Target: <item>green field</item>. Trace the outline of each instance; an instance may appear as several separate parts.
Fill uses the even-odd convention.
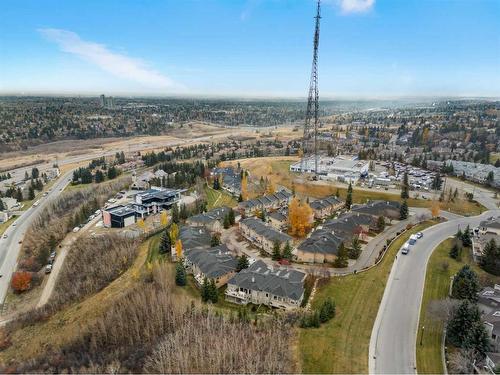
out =
[[[418,373],[444,373],[442,364],[441,351],[443,328],[443,322],[432,318],[428,312],[429,303],[433,300],[438,300],[445,299],[448,295],[450,284],[450,278],[461,268],[466,264],[469,264],[479,276],[480,280],[488,284],[500,283],[500,277],[495,277],[486,273],[473,261],[470,249],[463,249],[462,254],[462,260],[458,261],[449,257],[449,252],[453,244],[453,239],[447,239],[440,244],[434,251],[430,259],[427,267],[425,285],[420,315],[420,326],[425,326],[424,335],[421,346],[420,341],[422,332],[420,330],[417,339],[417,365]]]
[[[0,224],[0,236],[3,235],[3,234],[11,224],[15,221],[16,217],[14,216],[9,219],[9,220],[5,222]]]
[[[332,297],[335,302],[337,310],[336,317],[319,328],[299,329],[298,357],[302,372],[307,373],[368,373],[368,355],[369,343],[372,329],[395,256],[400,248],[410,235],[435,224],[435,221],[427,221],[416,226],[402,235],[391,245],[382,261],[375,267],[365,272],[342,277],[333,277],[324,285],[318,288],[313,301],[313,307],[320,305],[328,297]]]
[[[213,208],[224,206],[233,207],[237,205],[237,201],[229,194],[224,191],[220,190],[219,191],[209,187],[205,187],[205,191],[207,196],[207,209],[209,210]]]

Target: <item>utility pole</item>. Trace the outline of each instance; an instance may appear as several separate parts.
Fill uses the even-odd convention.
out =
[[[313,145],[312,150],[314,154],[314,172],[317,177],[318,171],[318,150],[317,135],[319,124],[319,100],[318,77],[317,65],[320,30],[320,21],[321,17],[320,12],[320,0],[317,0],[317,10],[315,18],[315,29],[313,45],[313,57],[309,89],[306,115],[302,145],[303,157],[301,161],[301,170],[304,171],[304,157],[311,149],[309,145],[312,137]]]

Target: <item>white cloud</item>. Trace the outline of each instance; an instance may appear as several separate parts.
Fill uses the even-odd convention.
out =
[[[78,34],[70,31],[59,29],[46,28],[37,30],[49,40],[56,43],[62,51],[75,55],[84,60],[97,66],[101,69],[117,77],[137,82],[146,87],[157,88],[165,88],[175,86],[174,82],[169,78],[147,66],[144,61],[118,53],[109,50],[105,45],[81,39]]]
[[[370,11],[373,7],[375,3],[375,0],[336,0],[336,2],[344,14],[355,13],[361,13]]]

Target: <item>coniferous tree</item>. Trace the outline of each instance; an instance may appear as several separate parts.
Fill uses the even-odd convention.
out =
[[[201,289],[201,297],[203,302],[208,302],[210,298],[210,285],[208,279],[205,277],[202,284]]]
[[[102,171],[101,170],[97,170],[95,173],[95,174],[94,178],[96,183],[100,183],[104,181],[104,175]]]
[[[343,243],[341,243],[339,247],[337,256],[332,265],[336,268],[344,268],[348,266],[348,256],[347,251]]]
[[[476,305],[471,303],[467,300],[464,300],[454,313],[447,327],[447,339],[455,346],[460,348],[473,350],[482,355],[488,350],[489,346],[488,337],[481,319],[480,311]]]
[[[287,241],[283,250],[282,258],[283,256],[283,258],[288,260],[292,260],[293,256],[292,251],[292,249],[289,242]]]
[[[6,210],[6,208],[4,204],[2,199],[0,197],[0,211],[2,211]]]
[[[244,254],[239,257],[238,256],[238,261],[236,271],[238,272],[249,267],[249,264],[248,257]]]
[[[233,209],[230,209],[228,213],[228,217],[229,223],[231,226],[235,224],[235,214]]]
[[[167,230],[166,229],[162,235],[160,243],[159,252],[162,254],[170,253],[171,251],[172,243],[169,231]]]
[[[29,190],[28,199],[31,200],[35,199],[35,194],[34,189],[31,185],[29,188]]]
[[[178,224],[180,220],[179,217],[179,209],[177,203],[175,203],[172,207],[172,221],[177,224]]]
[[[462,245],[465,247],[470,247],[472,246],[472,242],[471,231],[469,225],[467,225],[467,226],[463,233],[462,232],[462,236],[461,241],[462,239]]]
[[[409,189],[408,174],[409,173],[405,172],[403,177],[403,181],[401,185],[401,198],[404,199],[408,199],[409,197]]]
[[[484,247],[483,254],[480,261],[480,266],[487,272],[500,277],[500,245],[497,245],[495,239],[492,238]]]
[[[181,259],[180,258],[176,265],[176,270],[175,279],[176,285],[181,286],[185,286],[187,282],[187,277],[185,268]]]
[[[352,194],[353,190],[352,185],[353,184],[349,183],[349,187],[348,187],[346,199],[345,204],[345,208],[349,210],[351,208],[352,202]]]
[[[404,200],[400,207],[400,220],[404,220],[408,218],[408,205],[406,200]]]
[[[453,279],[452,292],[452,297],[458,299],[467,299],[474,302],[478,301],[478,293],[480,289],[479,281],[476,273],[471,269],[469,265],[464,265],[454,277]]]
[[[211,279],[209,285],[209,300],[214,304],[218,302],[218,292],[214,279]]]
[[[211,247],[215,247],[220,245],[220,237],[218,233],[214,233],[211,238]]]
[[[358,259],[361,253],[361,245],[359,239],[355,237],[355,238],[352,239],[351,247],[348,252],[348,255],[350,259]]]
[[[277,260],[281,259],[281,244],[278,242],[280,241],[275,241],[273,247],[272,256],[272,260]]]

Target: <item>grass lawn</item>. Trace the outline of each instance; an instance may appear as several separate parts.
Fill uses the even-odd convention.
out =
[[[410,235],[426,228],[436,223],[435,221],[427,221],[416,226],[397,239],[390,247],[387,253],[379,265],[365,272],[342,277],[334,277],[318,288],[313,303],[313,307],[317,307],[328,297],[332,297],[336,305],[336,317],[319,328],[299,329],[299,340],[297,350],[301,371],[305,373],[368,373],[368,357],[369,343],[372,329],[384,291],[394,258],[400,248]]]
[[[207,198],[207,209],[209,210],[213,208],[224,206],[233,207],[237,205],[237,201],[229,194],[224,191],[220,190],[220,191],[214,189],[210,187],[205,187]]]
[[[9,219],[9,220],[5,222],[0,224],[0,236],[3,235],[3,234],[12,223],[14,222],[17,217],[15,216],[14,216]]]
[[[431,318],[427,312],[430,301],[435,300],[445,299],[448,295],[450,284],[450,278],[461,268],[466,264],[470,264],[481,280],[489,280],[488,284],[500,283],[500,278],[490,275],[484,271],[473,261],[471,251],[467,249],[462,250],[462,257],[461,261],[455,260],[449,257],[449,252],[453,244],[453,239],[447,239],[440,244],[435,250],[431,256],[427,268],[424,292],[420,315],[420,326],[425,326],[425,331],[421,346],[420,342],[421,330],[417,338],[417,365],[418,373],[444,373],[441,358],[441,351],[443,327],[443,322]],[[442,265],[448,264],[447,268]]]

